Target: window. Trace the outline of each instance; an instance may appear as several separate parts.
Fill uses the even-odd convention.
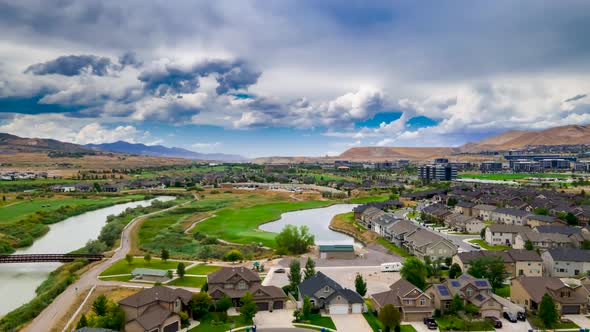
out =
[[[450,306],[450,302],[448,301],[446,301],[444,305],[445,309],[448,309]]]
[[[234,287],[234,285],[232,284],[226,283],[228,284],[224,284],[224,288],[227,289],[233,289]]]
[[[324,291],[325,293],[329,292],[330,289],[329,286],[325,286]]]
[[[421,299],[420,300],[420,305],[423,306],[424,306],[426,302],[424,298],[423,298]]]
[[[238,289],[242,290],[247,289],[247,285],[245,281],[243,280],[239,282],[237,288]]]
[[[411,303],[411,300],[406,300],[408,299],[404,300],[404,304],[407,305],[411,305],[412,301]]]

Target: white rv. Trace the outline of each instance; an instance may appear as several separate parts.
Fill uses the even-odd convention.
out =
[[[391,263],[385,263],[381,264],[381,272],[399,272],[401,269],[403,265],[403,263],[401,262],[393,262]]]

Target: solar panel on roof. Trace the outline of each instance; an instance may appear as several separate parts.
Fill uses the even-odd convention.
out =
[[[474,282],[476,286],[480,287],[484,287],[488,286],[488,282],[485,280],[477,280]]]
[[[461,283],[460,285],[460,282],[456,281],[451,281],[451,285],[454,287],[460,287]]]
[[[475,298],[476,299],[479,301],[483,301],[485,298],[482,294],[478,294]]]
[[[450,294],[448,290],[445,286],[441,285],[438,285],[437,287],[439,291],[442,296],[449,296]]]

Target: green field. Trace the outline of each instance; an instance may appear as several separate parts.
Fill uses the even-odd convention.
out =
[[[509,249],[511,247],[507,246],[491,246],[487,244],[484,240],[478,239],[471,239],[473,240],[469,240],[468,242],[480,245],[483,249],[490,250],[500,251]]]
[[[286,202],[266,204],[234,209],[225,209],[215,212],[215,217],[206,220],[198,224],[193,230],[194,232],[199,231],[208,235],[213,236],[234,243],[244,244],[259,243],[269,247],[275,247],[276,243],[274,241],[275,233],[266,232],[258,230],[258,226],[266,222],[277,220],[283,213],[293,211],[327,206],[333,202],[326,201],[301,201],[297,202]]]
[[[188,275],[206,275],[210,273],[214,272],[222,268],[221,267],[221,266],[208,265],[204,264],[200,264],[186,270],[185,273]]]
[[[52,211],[64,206],[93,206],[91,205],[101,206],[109,204],[114,204],[135,200],[143,199],[144,195],[128,195],[126,196],[102,197],[87,198],[77,197],[68,197],[60,196],[52,198],[40,198],[21,200],[16,200],[11,204],[1,207],[0,208],[0,216],[1,214],[0,223],[8,223],[15,222],[30,214],[40,211]]]
[[[378,196],[372,196],[360,197],[348,199],[346,201],[347,203],[356,204],[362,204],[372,202],[380,202],[385,201],[389,199],[389,195],[380,195]]]
[[[175,279],[165,285],[168,285],[181,286],[188,287],[200,288],[207,282],[207,278],[203,277],[190,277],[184,276],[186,277]]]
[[[177,267],[179,262],[173,261],[168,261],[164,262],[159,259],[153,258],[149,264],[142,258],[135,257],[130,265],[125,259],[123,259],[118,261],[112,265],[100,274],[100,276],[116,275],[123,274],[130,274],[133,269],[138,268],[143,268],[158,269],[167,270],[171,269],[175,270]]]
[[[513,180],[519,180],[528,178],[532,177],[541,178],[570,178],[571,176],[570,174],[550,173],[524,173],[502,174],[495,174],[467,173],[463,173],[458,176],[460,178],[466,178],[488,180],[506,180],[504,181]]]

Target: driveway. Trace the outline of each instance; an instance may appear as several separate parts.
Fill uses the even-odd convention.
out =
[[[502,324],[503,326],[501,330],[503,332],[521,332],[528,331],[532,329],[528,321],[523,322],[521,321],[516,322],[518,323],[513,323],[503,318],[501,318]]]
[[[330,315],[338,331],[347,332],[347,331],[362,332],[373,332],[373,331],[362,314],[344,314],[342,315]]]
[[[282,310],[274,310],[273,312],[265,311],[261,311],[256,314],[253,320],[256,326],[262,328],[293,328],[292,321],[294,318],[293,314],[294,310],[290,309],[284,309]]]
[[[590,328],[590,319],[589,319],[583,315],[564,315],[562,318],[568,319],[572,321],[577,324],[580,328]]]

